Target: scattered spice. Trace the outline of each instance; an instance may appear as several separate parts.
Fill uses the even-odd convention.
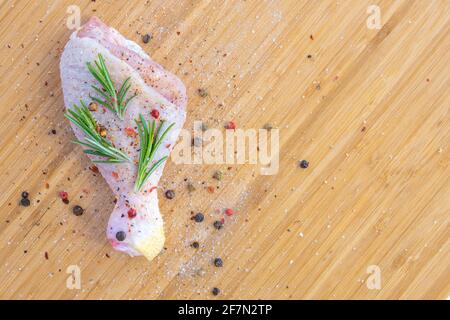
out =
[[[223,227],[223,223],[219,220],[215,220],[217,221],[214,221],[213,225],[215,229],[219,230]]]
[[[151,116],[156,119],[159,119],[160,115],[160,113],[157,109],[153,109],[151,112]]]
[[[134,208],[130,208],[127,213],[129,218],[132,219],[136,217],[137,215],[137,210]]]
[[[118,179],[119,178],[119,174],[115,171],[114,171],[110,174],[116,179]]]
[[[45,259],[48,260],[49,260],[49,257],[48,252],[45,252],[44,255]]]
[[[147,44],[152,39],[152,35],[148,34],[146,34],[142,36],[142,39],[143,43]]]
[[[89,167],[89,171],[90,170],[94,173],[98,174],[99,172],[99,170],[97,166],[93,165],[94,166]]]
[[[214,193],[215,189],[213,186],[208,186],[207,189],[208,193],[212,193],[210,194]]]
[[[215,179],[219,181],[222,180],[223,176],[223,174],[220,170],[216,170],[218,171],[215,171],[212,177]]]
[[[128,137],[135,137],[137,136],[137,132],[132,128],[128,127],[124,129],[125,133]]]
[[[51,130],[52,134],[56,135],[56,133],[57,133],[55,129],[53,129]]]
[[[59,192],[59,196],[64,202],[64,200],[68,200],[68,196],[69,196],[67,192],[63,191],[61,191]]]
[[[199,96],[203,98],[204,98],[208,96],[208,92],[207,90],[203,88],[199,88],[197,91]]]
[[[194,221],[199,223],[203,221],[204,219],[204,215],[201,213],[197,213],[197,214],[192,217],[192,218]]]
[[[107,132],[106,128],[100,125],[98,125],[96,129],[96,130],[100,135],[101,137],[105,138],[107,136]]]
[[[30,200],[27,198],[22,198],[20,202],[21,205],[25,207],[31,206],[30,205]]]
[[[233,209],[229,208],[225,209],[225,214],[228,216],[232,216],[234,213]]]
[[[214,261],[214,265],[217,267],[222,267],[223,265],[223,260],[220,258],[215,258]]]
[[[236,123],[233,121],[229,121],[225,126],[226,129],[234,129],[232,130],[236,129]]]
[[[88,107],[89,110],[94,112],[98,110],[98,104],[94,102],[90,102],[89,106]]]
[[[75,205],[72,210],[74,215],[76,216],[80,216],[84,213],[84,209],[80,206],[79,205]]]
[[[27,191],[23,191],[21,194],[22,198],[28,198],[29,197],[29,193]]]
[[[304,169],[308,168],[309,164],[310,163],[306,160],[302,160],[299,162],[299,166]]]
[[[126,233],[123,231],[118,231],[116,234],[116,239],[119,241],[124,241],[126,237]]]
[[[175,192],[172,190],[167,190],[165,193],[166,198],[169,199],[173,199],[175,196]]]
[[[211,292],[212,292],[213,295],[216,296],[220,293],[220,289],[216,287],[214,287]]]
[[[195,191],[196,190],[195,186],[191,183],[188,183],[187,186],[188,191],[191,192]]]
[[[194,248],[197,249],[199,248],[199,242],[195,241],[190,245]]]

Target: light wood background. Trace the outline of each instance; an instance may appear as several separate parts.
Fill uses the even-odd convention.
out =
[[[0,298],[102,299],[212,298],[211,287],[221,288],[218,298],[395,299],[421,298],[444,299],[449,295],[449,115],[450,1],[353,0],[325,1],[274,0],[270,1],[105,1],[4,1],[0,1],[0,180]],[[83,21],[94,14],[140,45],[157,61],[182,78],[188,89],[189,99],[187,128],[192,128],[194,120],[203,120],[211,127],[223,128],[224,121],[234,119],[239,128],[260,128],[268,122],[280,129],[280,169],[276,175],[262,176],[254,165],[183,165],[167,164],[159,192],[167,237],[166,248],[152,263],[115,252],[106,240],[105,227],[114,199],[102,178],[94,175],[82,150],[69,142],[73,136],[64,117],[59,74],[59,56],[71,32],[66,26],[67,7],[74,4],[80,7]],[[67,269],[72,264],[81,269],[81,289],[66,289]],[[370,3],[380,6],[382,29],[369,29],[366,23]],[[381,269],[381,290],[369,290],[366,283],[371,264]],[[224,230],[216,231],[211,224],[224,215],[219,211],[230,206],[238,212],[232,217],[226,217]],[[30,191],[31,207],[18,206],[22,190]],[[205,223],[195,224],[190,219],[190,211],[206,213]],[[71,203],[67,206],[57,197],[60,190],[68,191]],[[226,173],[220,183],[210,177],[217,168]],[[163,192],[168,188],[176,190],[175,200],[164,199]],[[86,209],[80,218],[71,213],[75,203]],[[221,257],[225,265],[219,269],[211,265],[214,257]],[[300,159],[310,160],[310,167],[304,171],[297,166]],[[153,39],[146,45],[140,40],[143,33],[152,33]],[[198,88],[206,88],[210,96],[201,99],[196,92]],[[193,182],[197,190],[189,195],[186,183]],[[200,250],[189,247],[193,240],[200,241]],[[207,192],[210,185],[216,188],[214,193]]]

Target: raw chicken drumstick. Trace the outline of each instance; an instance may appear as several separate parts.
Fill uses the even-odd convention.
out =
[[[99,82],[87,68],[88,63],[94,66],[99,57],[103,59],[112,81],[116,85],[117,93],[121,85],[128,79],[129,88],[126,98],[131,98],[122,117],[101,104],[92,104],[91,113],[103,131],[101,135],[130,160],[119,163],[97,163],[98,168],[117,198],[116,205],[110,217],[107,228],[107,236],[113,247],[132,256],[144,255],[148,260],[152,260],[162,249],[165,240],[162,219],[159,208],[156,188],[164,168],[164,160],[137,192],[135,187],[141,150],[138,124],[137,119],[154,120],[157,128],[164,121],[164,129],[173,124],[154,153],[153,163],[169,155],[182,128],[185,120],[187,99],[186,90],[180,79],[165,70],[155,62],[135,43],[125,38],[114,29],[107,26],[96,17],[92,17],[89,21],[71,35],[62,55],[60,69],[65,106],[69,110],[76,111],[76,106],[81,107],[81,100],[87,105],[95,98],[101,98],[101,92],[95,90],[92,86],[103,89]],[[76,138],[81,142],[87,136],[80,127],[71,122]],[[88,154],[91,160],[106,160],[95,155]]]

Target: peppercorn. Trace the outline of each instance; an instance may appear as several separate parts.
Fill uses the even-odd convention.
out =
[[[175,196],[175,192],[172,190],[167,190],[165,193],[166,198],[169,199],[173,199]]]
[[[27,191],[23,191],[21,195],[23,199],[24,198],[28,198],[29,197],[29,193]]]
[[[28,207],[30,204],[30,200],[27,198],[22,198],[20,202],[21,205],[25,207]]]
[[[98,110],[98,104],[94,102],[90,102],[89,106],[88,107],[89,110],[94,112]]]
[[[222,172],[218,170],[219,171],[215,171],[212,177],[217,180],[219,181],[222,180],[223,174]]]
[[[56,133],[57,133],[55,129],[53,129],[51,130],[52,134],[56,135]]]
[[[223,227],[223,224],[220,220],[216,220],[213,224],[216,229],[219,230]]]
[[[223,265],[223,260],[220,258],[215,258],[214,261],[214,265],[217,267],[222,267]]]
[[[204,215],[201,213],[197,213],[193,218],[195,221],[196,222],[200,223],[201,222],[204,220]]]
[[[309,164],[310,163],[306,160],[302,160],[299,162],[299,166],[304,169],[308,168]]]
[[[187,186],[188,191],[191,192],[195,191],[196,190],[195,186],[191,183],[188,183]]]
[[[120,231],[116,233],[116,239],[119,241],[124,241],[126,237],[126,233],[124,231]]]
[[[203,88],[199,88],[197,91],[200,97],[204,98],[208,96],[208,94],[207,90]]]
[[[216,287],[215,286],[212,290],[212,294],[215,296],[216,296],[220,293],[220,289]]]
[[[142,36],[142,40],[146,45],[152,38],[152,36],[150,34],[146,34]]]
[[[84,209],[80,206],[79,205],[75,205],[72,210],[74,215],[76,216],[80,216],[84,213]]]
[[[195,241],[190,245],[194,248],[197,249],[199,248],[199,242]]]

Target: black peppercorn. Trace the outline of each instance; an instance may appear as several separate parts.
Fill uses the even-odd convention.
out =
[[[220,258],[215,258],[214,261],[214,265],[217,267],[222,267],[223,265],[223,260]]]
[[[306,160],[302,160],[299,162],[299,166],[304,169],[308,168],[309,164],[310,163]]]
[[[126,233],[124,231],[120,231],[116,233],[116,239],[119,241],[124,241],[126,237]]]
[[[27,191],[23,191],[21,195],[22,198],[28,198],[29,197],[29,193]]]
[[[215,229],[219,230],[223,227],[223,223],[219,220],[216,220],[213,224]]]
[[[81,206],[77,205],[73,207],[73,214],[76,216],[81,216],[83,214],[84,210]]]
[[[204,215],[202,213],[198,213],[192,218],[196,221],[194,222],[202,222],[204,219]]]
[[[212,294],[216,296],[220,293],[220,289],[216,287],[215,286],[212,290]]]
[[[22,198],[20,202],[21,205],[25,207],[28,207],[30,204],[30,200],[27,198]]]
[[[167,190],[165,193],[166,198],[169,199],[173,199],[175,196],[175,192],[172,190]]]
[[[192,247],[196,249],[199,248],[199,242],[195,241],[191,244]]]
[[[148,34],[146,34],[142,37],[142,41],[146,44],[151,40],[152,36]]]

